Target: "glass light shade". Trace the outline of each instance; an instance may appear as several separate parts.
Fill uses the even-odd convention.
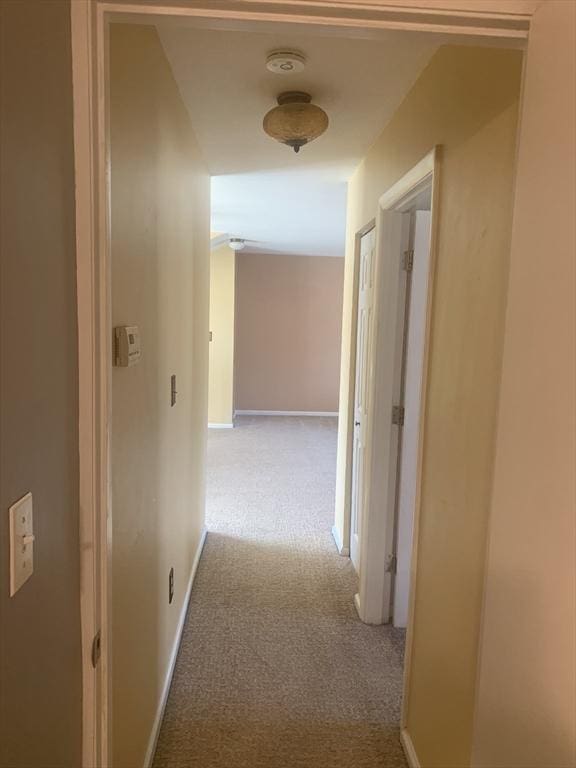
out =
[[[280,142],[292,147],[296,153],[304,145],[318,137],[326,131],[329,121],[327,114],[319,107],[311,103],[311,98],[309,94],[301,92],[286,92],[278,96],[278,106],[269,111],[265,116],[263,122],[264,131],[270,136]]]
[[[235,251],[237,251],[241,250],[245,247],[245,243],[244,239],[238,238],[229,238],[229,247]]]

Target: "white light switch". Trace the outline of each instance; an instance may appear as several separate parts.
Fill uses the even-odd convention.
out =
[[[34,540],[33,527],[33,509],[32,494],[28,493],[9,508],[10,536],[10,596],[14,595],[33,573],[33,544]]]

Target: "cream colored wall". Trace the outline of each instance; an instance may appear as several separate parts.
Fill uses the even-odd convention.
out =
[[[191,570],[203,527],[208,355],[209,239],[209,183],[186,111],[154,27],[147,26],[112,25],[110,36],[112,247],[112,324],[138,324],[141,333],[142,359],[136,367],[112,369],[112,503],[113,763],[116,768],[142,767],[165,678]],[[175,572],[175,598],[168,605],[168,577],[171,566]],[[170,375],[177,374],[177,404],[170,407]]]
[[[344,311],[336,526],[342,531],[347,527],[349,486],[343,469],[349,444],[351,331],[353,314],[354,234],[376,215],[378,197],[438,143],[443,147],[440,173],[438,257],[433,278],[435,282],[423,456],[422,494],[413,642],[407,708],[407,727],[423,767],[460,768],[469,764],[470,757],[486,534],[490,499],[497,404],[507,280],[518,97],[522,62],[520,53],[501,50],[446,47],[437,52],[357,170],[349,185],[348,236],[344,297]]]
[[[78,395],[78,360],[72,79],[71,56],[70,1],[21,0],[0,3],[0,433],[0,767],[11,768],[69,767],[82,765],[82,675],[80,610]],[[34,506],[34,574],[13,597],[9,597],[9,506],[31,490]]]
[[[208,423],[213,424],[232,424],[233,420],[234,359],[235,291],[235,252],[226,244],[211,252],[210,263],[210,329],[212,336],[209,348],[209,378]]]
[[[567,768],[576,765],[576,348],[576,38],[576,4],[557,0],[548,0],[536,14],[531,32],[526,72],[515,207],[494,487],[492,502],[473,765],[484,768]]]
[[[342,258],[253,254],[240,252],[237,257],[235,381],[235,409],[240,410],[256,410],[334,412],[338,410],[343,274],[344,263]]]

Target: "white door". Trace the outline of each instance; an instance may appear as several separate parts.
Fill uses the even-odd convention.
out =
[[[404,413],[399,474],[399,487],[397,513],[396,575],[394,586],[393,611],[393,624],[397,627],[407,627],[413,532],[415,511],[420,419],[428,289],[431,215],[429,211],[415,211],[413,238],[413,262],[409,294],[408,323],[406,341],[403,403]]]
[[[372,331],[373,311],[373,292],[375,241],[375,228],[361,236],[358,290],[354,407],[353,415],[354,421],[351,496],[351,521],[350,554],[352,562],[358,573],[360,565],[360,530],[362,523],[362,509],[363,483],[366,449],[367,404],[368,386],[368,353]]]

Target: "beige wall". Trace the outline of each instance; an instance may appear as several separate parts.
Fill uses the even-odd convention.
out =
[[[209,424],[231,425],[233,420],[234,357],[235,293],[235,252],[226,244],[212,251],[210,258],[210,331],[212,335],[209,347],[209,379],[208,420]]]
[[[515,209],[498,434],[490,530],[478,702],[472,765],[484,768],[566,768],[576,765],[576,380],[575,369],[576,341],[576,147],[576,4],[548,0],[537,13],[531,33],[525,83]]]
[[[69,2],[0,2],[0,82],[1,318],[0,563],[0,765],[4,768],[77,768],[81,763],[81,670],[78,489],[78,397],[71,46]],[[9,598],[8,507],[30,490],[34,497],[34,573],[13,598]]]
[[[343,259],[323,257],[287,256],[239,253],[237,257],[236,318],[235,409],[241,410],[315,411],[334,412],[338,410],[338,399],[343,267]]]
[[[349,185],[348,242],[346,261],[339,453],[340,468],[349,445],[350,351],[353,292],[353,234],[376,215],[378,197],[437,144],[443,145],[439,201],[440,221],[431,332],[431,347],[424,440],[421,517],[419,536],[414,635],[409,686],[407,727],[423,767],[460,768],[469,764],[470,757],[486,534],[490,497],[510,236],[512,191],[521,54],[502,50],[446,47],[438,51],[357,170]],[[337,491],[337,527],[345,533],[349,488],[341,471]]]
[[[203,521],[208,355],[209,239],[209,179],[201,160],[190,122],[154,27],[120,25],[111,27],[110,46],[111,100],[112,238],[112,324],[136,324],[140,327],[142,347],[141,363],[131,368],[114,368],[112,385],[113,653],[113,760],[115,768],[134,768],[142,765],[164,682]],[[171,566],[175,572],[175,598],[168,605],[168,577]],[[177,405],[170,407],[170,376],[177,374]]]

